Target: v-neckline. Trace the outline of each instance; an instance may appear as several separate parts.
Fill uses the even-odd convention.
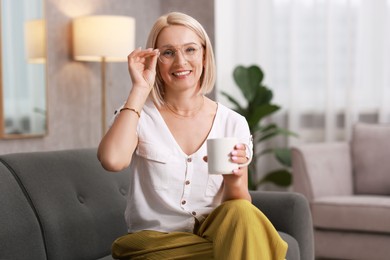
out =
[[[219,114],[220,106],[218,102],[216,102],[217,106],[216,112],[212,122],[212,124],[211,128],[206,137],[203,141],[202,143],[194,153],[190,154],[185,153],[182,148],[179,144],[171,131],[168,126],[160,112],[157,108],[153,101],[152,103],[153,105],[155,110],[158,115],[159,120],[161,121],[164,126],[165,130],[168,134],[178,150],[186,157],[190,157],[194,155],[200,151],[205,144],[207,140],[211,136],[214,131],[216,119]]]

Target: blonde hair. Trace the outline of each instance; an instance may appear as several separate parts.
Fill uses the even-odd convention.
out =
[[[200,38],[202,46],[204,50],[204,65],[202,74],[200,80],[200,93],[205,94],[210,93],[214,86],[216,78],[216,73],[215,62],[212,45],[208,36],[202,25],[196,20],[190,16],[179,12],[172,12],[158,18],[152,28],[148,37],[146,48],[151,48],[155,49],[158,37],[163,29],[172,25],[179,25],[191,29]],[[154,102],[158,105],[164,104],[164,84],[157,66],[156,71],[156,78],[155,83],[151,92]]]

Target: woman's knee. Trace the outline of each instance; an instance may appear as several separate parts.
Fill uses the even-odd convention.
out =
[[[258,211],[258,210],[250,201],[242,199],[238,199],[240,200],[232,200],[226,201],[219,206],[225,211],[232,211],[238,214],[243,213],[248,213],[252,211]]]

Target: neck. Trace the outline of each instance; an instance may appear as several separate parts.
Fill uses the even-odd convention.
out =
[[[196,96],[196,98],[187,100],[184,100],[180,102],[175,101],[177,102],[172,103],[167,100],[165,101],[165,105],[168,110],[174,115],[180,117],[193,117],[197,115],[199,111],[203,108],[204,102],[204,96],[202,95],[198,95],[200,96]]]

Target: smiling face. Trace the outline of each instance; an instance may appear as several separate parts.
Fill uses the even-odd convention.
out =
[[[201,42],[198,36],[190,29],[183,26],[173,25],[167,27],[162,30],[158,37],[156,46],[160,51],[160,56],[158,63],[159,72],[164,83],[165,91],[173,90],[180,91],[191,89],[198,91],[200,88],[200,79],[202,74],[204,62],[203,55],[203,50]]]

